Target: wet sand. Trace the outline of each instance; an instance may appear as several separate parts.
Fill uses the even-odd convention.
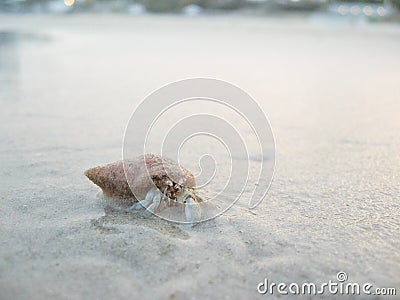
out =
[[[0,283],[1,299],[253,299],[259,297],[256,286],[266,277],[275,282],[325,282],[335,279],[338,271],[346,271],[351,282],[368,282],[377,287],[399,287],[400,270],[399,203],[400,90],[398,80],[400,73],[400,26],[383,24],[360,25],[324,22],[303,18],[294,19],[235,17],[211,17],[187,18],[176,16],[154,17],[82,16],[1,16],[0,75],[1,127],[0,146]],[[136,214],[121,213],[107,207],[97,195],[99,189],[86,179],[83,172],[87,168],[121,159],[122,134],[132,110],[151,91],[169,82],[193,76],[208,76],[230,81],[245,89],[257,99],[268,115],[275,133],[277,161],[276,175],[267,199],[252,213],[240,207],[234,207],[222,216],[191,229],[152,217],[146,219]]]

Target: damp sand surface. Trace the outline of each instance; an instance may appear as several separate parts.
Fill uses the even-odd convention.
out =
[[[218,17],[143,16],[135,17],[108,15],[34,16],[0,16],[0,121],[0,299],[254,299],[258,297],[257,286],[265,277],[274,282],[320,283],[335,279],[338,271],[346,271],[351,282],[369,282],[375,287],[399,287],[400,269],[399,207],[400,133],[399,111],[400,29],[396,24],[364,24],[325,22],[308,18]],[[210,76],[232,82],[248,91],[260,104],[270,119],[276,138],[276,174],[267,198],[254,212],[235,206],[224,215],[190,229],[152,217],[146,219],[137,214],[122,213],[108,207],[97,195],[99,190],[82,175],[85,169],[120,159],[123,133],[132,111],[141,100],[154,89],[172,81],[193,76]]]

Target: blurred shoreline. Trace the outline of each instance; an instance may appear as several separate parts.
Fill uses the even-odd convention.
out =
[[[145,16],[163,17],[168,16],[178,16],[198,18],[203,17],[224,17],[235,18],[239,17],[256,18],[282,18],[323,19],[328,22],[343,23],[400,23],[400,12],[396,4],[388,1],[371,0],[367,1],[357,1],[301,0],[270,0],[247,1],[237,0],[211,1],[207,3],[238,3],[231,7],[227,5],[219,7],[215,5],[198,5],[192,3],[204,3],[200,1],[180,1],[180,5],[176,7],[164,7],[155,9],[146,5],[146,0],[142,3],[126,1],[92,1],[83,0],[75,2],[75,0],[31,1],[24,0],[25,5],[8,5],[0,4],[0,13],[1,17],[20,15],[27,16],[36,15],[40,16],[51,15],[64,16],[89,15],[114,15],[138,18]]]
[[[316,11],[311,13],[294,11],[288,14],[284,13],[282,14],[278,13],[269,15],[245,13],[215,14],[204,14],[194,17],[190,17],[180,14],[160,14],[148,13],[137,16],[132,16],[128,14],[110,13],[97,13],[89,12],[65,15],[55,14],[5,14],[1,15],[0,24],[0,31],[4,31],[20,29],[26,32],[36,31],[41,25],[48,30],[50,24],[59,25],[66,25],[71,24],[75,27],[85,24],[88,26],[97,22],[105,22],[105,24],[119,26],[120,30],[124,30],[123,24],[127,24],[129,30],[130,24],[146,24],[152,27],[152,20],[162,20],[164,24],[180,22],[185,23],[204,25],[208,27],[207,23],[211,20],[218,23],[230,25],[237,24],[248,26],[250,31],[252,26],[269,26],[282,28],[303,29],[311,28],[315,30],[319,28],[331,31],[343,30],[345,28],[350,28],[360,30],[366,29],[369,31],[380,31],[388,33],[393,32],[398,33],[400,30],[400,18],[396,19],[390,19],[378,22],[369,22],[362,18],[340,18],[327,16],[323,13]],[[31,26],[35,26],[34,30]],[[55,29],[60,26],[55,26]],[[179,30],[186,30],[182,28]]]

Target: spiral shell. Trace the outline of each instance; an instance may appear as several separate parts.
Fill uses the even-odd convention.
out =
[[[153,154],[146,154],[138,157],[132,160],[119,161],[109,164],[92,168],[85,171],[85,174],[90,180],[101,188],[105,196],[120,199],[128,199],[132,198],[138,200],[144,199],[147,193],[154,185],[170,199],[175,199],[182,188],[194,188],[196,184],[193,175],[186,169],[173,160]]]

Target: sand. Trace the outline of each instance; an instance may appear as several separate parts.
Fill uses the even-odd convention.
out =
[[[400,27],[395,24],[359,24],[316,20],[312,18],[214,17],[145,16],[139,17],[100,15],[47,16],[0,16],[0,30],[7,39],[0,44],[0,100],[2,105],[0,135],[0,299],[259,299],[256,286],[266,278],[275,282],[325,282],[335,279],[338,271],[346,271],[351,282],[369,282],[376,287],[399,287],[400,269],[399,207],[400,127],[399,117]],[[241,206],[235,206],[224,215],[189,229],[154,217],[147,218],[114,210],[97,194],[99,190],[82,173],[88,168],[121,159],[122,135],[132,110],[148,93],[169,82],[191,76],[209,76],[231,81],[251,93],[267,113],[275,133],[277,162],[276,175],[267,198],[253,213]]]

